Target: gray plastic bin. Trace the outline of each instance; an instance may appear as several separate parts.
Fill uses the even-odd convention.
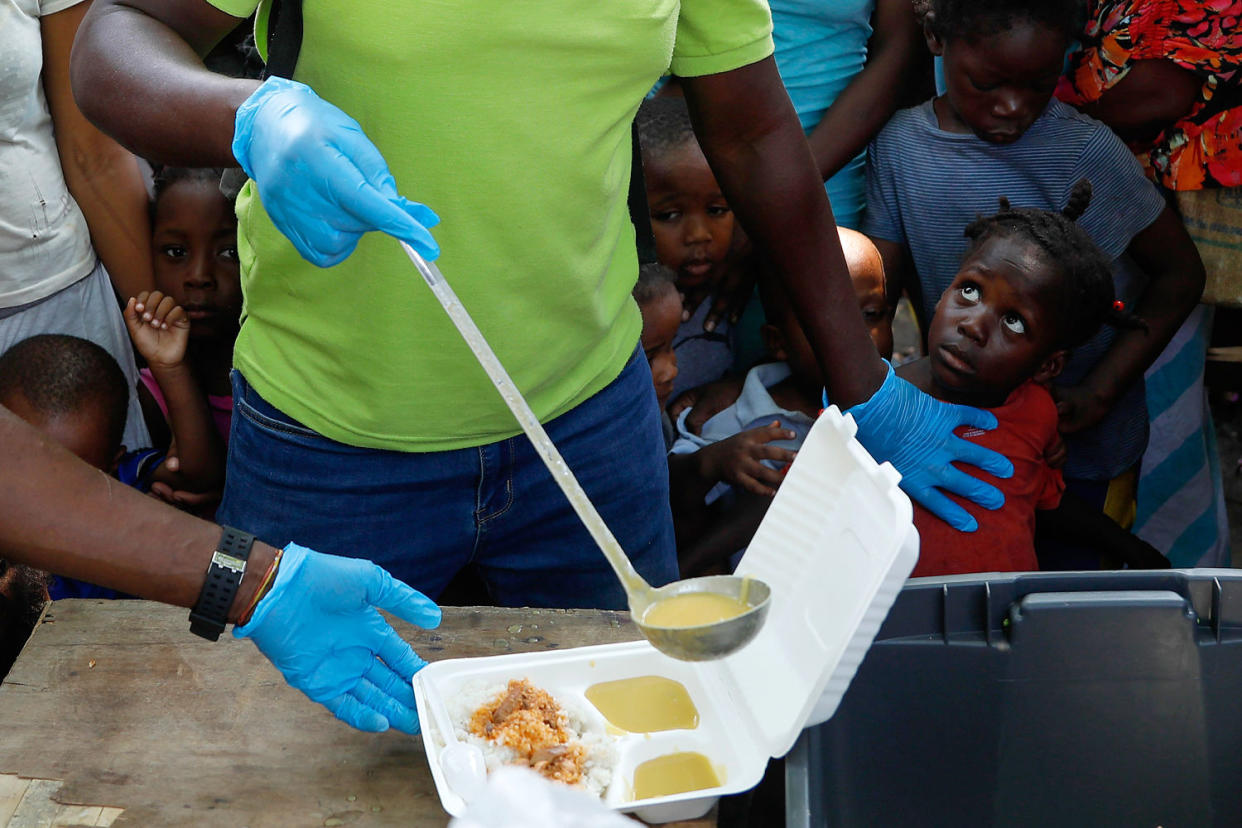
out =
[[[1231,570],[1166,570],[1145,572],[1059,573],[912,579],[901,592],[832,720],[803,732],[786,763],[788,826],[1242,826],[1242,572]]]

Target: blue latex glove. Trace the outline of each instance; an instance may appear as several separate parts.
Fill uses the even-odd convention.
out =
[[[887,363],[887,375],[882,385],[869,400],[849,409],[858,427],[857,438],[878,461],[888,460],[902,475],[901,487],[911,497],[959,531],[972,532],[978,528],[976,520],[940,490],[952,492],[991,510],[1001,508],[1005,498],[999,489],[951,465],[955,461],[973,465],[1000,478],[1012,477],[1013,464],[1000,453],[962,439],[952,432],[961,425],[990,430],[998,426],[995,416],[986,410],[938,401],[897,376]]]
[[[400,197],[385,160],[356,121],[300,83],[273,76],[264,81],[237,110],[232,151],[246,173],[255,181],[264,207],[278,229],[289,238],[304,258],[321,267],[333,266],[351,255],[363,233],[378,230],[408,242],[428,260],[438,257],[439,247],[427,229],[440,221],[430,208]]]
[[[259,602],[247,625],[233,628],[234,637],[251,639],[262,653],[280,670],[289,684],[329,709],[340,719],[363,731],[381,732],[391,726],[413,735],[420,731],[410,679],[425,663],[379,614],[377,607],[424,628],[436,628],[442,617],[438,605],[369,561],[321,554],[292,543],[285,548],[272,588]]]

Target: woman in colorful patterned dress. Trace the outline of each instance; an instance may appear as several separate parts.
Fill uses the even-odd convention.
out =
[[[1093,0],[1081,49],[1072,54],[1056,95],[1109,125],[1129,144],[1153,180],[1170,192],[1242,186],[1242,3],[1235,0]],[[1229,566],[1229,548],[1218,455],[1203,386],[1203,372],[1212,319],[1212,307],[1200,305],[1145,375],[1152,431],[1139,478],[1135,532],[1166,553],[1176,566]]]

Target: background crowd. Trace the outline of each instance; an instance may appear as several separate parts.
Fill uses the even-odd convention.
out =
[[[918,575],[1051,569],[1229,565],[1228,532],[1203,374],[1214,309],[1200,303],[1206,270],[1179,213],[1186,193],[1242,187],[1242,6],[1184,0],[985,2],[978,0],[771,0],[775,60],[828,193],[860,314],[875,346],[864,365],[891,360],[899,376],[937,400],[992,410],[997,429],[959,428],[962,438],[1001,453],[1015,465],[1011,478],[973,471],[1006,495],[999,510],[940,493],[968,514],[969,533],[945,523],[934,503],[915,511],[922,542]],[[302,439],[327,430],[285,418],[231,368],[251,295],[243,290],[236,190],[221,185],[224,168],[174,166],[140,159],[93,127],[79,111],[70,88],[70,48],[91,0],[19,0],[0,11],[0,39],[11,62],[0,83],[0,404],[118,481],[205,517],[214,517],[227,479],[254,472],[228,463],[230,438],[238,439],[237,394],[255,419]],[[626,367],[626,383],[653,384],[656,402],[608,385],[611,452],[627,455],[629,434],[661,422],[667,459],[645,472],[671,513],[681,576],[727,572],[737,563],[816,416],[827,404],[825,371],[861,372],[865,362],[826,369],[817,359],[792,297],[732,210],[695,130],[677,73],[642,102],[636,126],[656,261],[642,264],[626,308],[637,305],[648,372]],[[0,676],[8,667],[48,597],[116,597],[116,592],[0,561]],[[446,562],[430,597],[476,603],[530,601],[538,578],[503,559]],[[262,70],[244,22],[209,55],[208,66],[237,77]],[[551,606],[607,606],[613,598],[570,575],[541,584]],[[395,349],[318,370],[365,373],[371,386],[404,364]],[[895,354],[893,327],[904,297],[918,326],[919,352]],[[242,373],[261,379],[260,359],[282,345],[252,335]],[[378,435],[358,444],[387,451],[422,450]],[[354,415],[357,399],[325,400],[328,421],[338,409]],[[462,404],[454,427],[487,429]],[[567,378],[532,373],[533,394]],[[274,544],[292,540],[260,525],[244,526]],[[503,485],[484,506],[503,516]],[[457,451],[449,436],[435,436],[426,446]],[[393,344],[369,338],[349,355]],[[263,290],[300,290],[270,277]]]

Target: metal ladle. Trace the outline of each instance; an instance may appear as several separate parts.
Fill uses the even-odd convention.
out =
[[[717,659],[731,654],[753,639],[763,624],[770,604],[770,589],[762,581],[732,576],[712,576],[677,581],[658,588],[651,587],[636,570],[574,476],[538,420],[466,310],[435,264],[427,261],[405,241],[401,245],[440,303],[489,377],[561,489],[612,567],[626,593],[631,615],[642,633],[657,649],[674,658],[691,661]],[[744,601],[749,608],[738,616],[714,623],[687,627],[659,627],[644,623],[644,616],[652,605],[674,596],[694,592],[713,593]]]

